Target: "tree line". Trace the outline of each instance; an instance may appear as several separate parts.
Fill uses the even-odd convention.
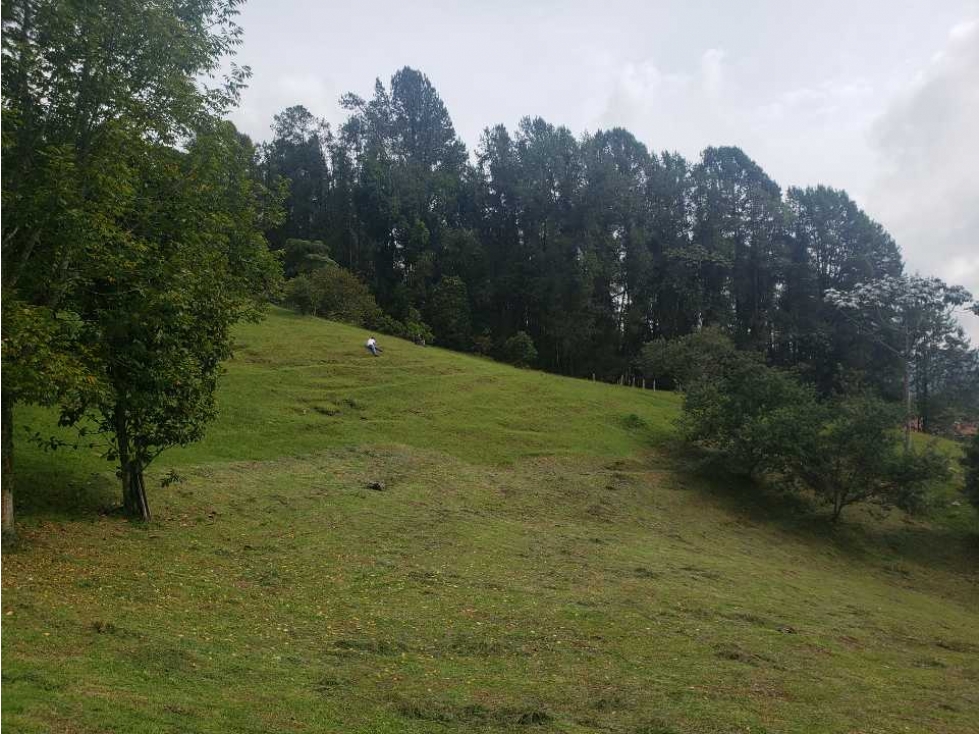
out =
[[[432,334],[439,345],[505,358],[514,339],[528,340],[536,367],[562,374],[613,381],[642,370],[642,346],[715,327],[728,332],[739,349],[762,353],[770,364],[798,371],[823,396],[860,384],[893,401],[913,394],[915,419],[927,430],[942,430],[979,415],[979,357],[953,319],[909,351],[841,306],[847,295],[870,283],[907,278],[899,247],[843,190],[823,186],[783,189],[737,147],[709,147],[694,161],[672,152],[655,153],[620,127],[579,136],[538,117],[525,117],[512,132],[502,125],[487,127],[472,154],[456,133],[444,102],[425,74],[405,66],[386,85],[378,80],[369,98],[347,93],[340,100],[347,119],[335,129],[297,105],[274,117],[271,139],[259,147],[265,187],[287,186],[284,220],[267,232],[270,243],[296,263],[289,274],[304,279],[327,259],[365,284],[388,321],[360,320],[400,334]],[[660,385],[671,387],[670,375],[660,375]],[[306,293],[310,284],[304,280],[293,287]],[[964,290],[956,306],[969,305]]]

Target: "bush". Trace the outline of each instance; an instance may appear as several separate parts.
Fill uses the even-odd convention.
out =
[[[433,333],[426,323],[421,320],[419,311],[410,307],[406,320],[402,322],[382,312],[378,312],[377,317],[370,323],[366,325],[370,328],[381,333],[406,339],[422,346],[433,342]]]
[[[493,351],[494,346],[492,336],[489,330],[487,329],[473,339],[473,349],[478,354],[486,356],[490,355]]]
[[[284,302],[304,315],[316,314],[318,307],[318,299],[317,290],[311,279],[305,276],[301,276],[287,281],[284,291]]]
[[[329,266],[295,277],[286,284],[285,302],[303,313],[363,326],[368,326],[380,317],[381,312],[373,296],[366,285],[350,272],[337,266]]]
[[[416,309],[412,309],[409,318],[403,325],[404,333],[404,338],[408,339],[417,344],[424,345],[433,343],[435,338],[431,328],[422,320]]]
[[[686,336],[670,340],[659,338],[644,345],[635,363],[647,381],[657,380],[664,387],[673,386],[680,389],[711,376],[718,376],[730,361],[743,359],[747,353],[738,352],[731,338],[720,329],[711,327]]]
[[[296,277],[287,282],[285,290],[285,303],[306,315],[313,315],[344,322],[370,329],[388,335],[408,339],[419,345],[433,342],[432,330],[422,321],[418,309],[410,308],[405,322],[400,321],[383,312],[379,307],[369,289],[350,272],[334,264]]]
[[[505,341],[502,347],[501,356],[504,361],[519,367],[526,367],[531,365],[536,361],[538,354],[532,338],[525,331],[518,331],[517,333]]]
[[[731,470],[748,476],[780,469],[782,457],[803,423],[811,423],[818,411],[814,392],[788,374],[766,366],[747,354],[735,353],[714,364],[690,385],[684,397],[681,430],[687,440],[717,451],[724,457]]]
[[[904,451],[897,437],[902,415],[900,408],[869,396],[859,395],[819,402],[814,391],[790,374],[767,366],[746,353],[723,354],[713,353],[716,360],[708,365],[699,354],[692,355],[700,375],[685,394],[681,423],[686,439],[719,452],[733,470],[750,475],[767,474],[780,477],[788,488],[810,493],[831,508],[834,522],[850,504],[870,502],[885,508],[898,507],[912,513],[925,506],[927,485],[949,478],[948,460],[934,450]]]
[[[780,456],[786,476],[797,485],[809,489],[822,501],[831,506],[833,521],[837,520],[845,507],[855,503],[872,502],[885,509],[896,506],[910,513],[918,512],[927,505],[926,490],[931,483],[948,480],[950,474],[948,460],[930,447],[920,451],[905,451],[896,435],[903,414],[900,408],[868,395],[835,399],[819,406],[817,417],[802,424]]]

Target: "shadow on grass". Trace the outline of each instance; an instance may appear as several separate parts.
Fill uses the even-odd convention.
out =
[[[14,469],[16,517],[20,520],[37,519],[79,520],[96,518],[100,514],[117,511],[121,501],[121,491],[107,461],[103,471],[93,471],[92,463],[70,456],[72,452],[66,449],[56,457],[49,453],[33,452],[16,457]]]
[[[812,498],[779,488],[776,483],[754,480],[733,474],[718,456],[687,446],[676,440],[667,448],[677,474],[689,476],[727,511],[752,523],[770,525],[809,543],[828,544],[855,559],[867,562],[906,561],[954,572],[972,574],[979,565],[979,533],[958,527],[950,527],[933,520],[911,517],[899,510],[885,511],[864,506],[849,507],[838,522],[833,523],[827,508]]]

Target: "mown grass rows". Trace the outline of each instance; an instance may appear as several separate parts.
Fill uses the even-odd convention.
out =
[[[222,418],[203,444],[168,455],[153,476],[175,469],[184,481],[152,494],[158,518],[148,526],[133,525],[103,509],[116,499],[110,474],[94,455],[44,454],[22,446],[18,458],[24,498],[22,546],[3,558],[3,722],[18,731],[333,731],[796,732],[971,732],[979,725],[975,519],[964,506],[942,520],[862,523],[860,513],[832,532],[820,518],[699,466],[671,444],[675,397],[541,375],[400,342],[388,342],[384,359],[368,358],[356,329],[277,313],[265,324],[243,328],[241,349],[222,390]]]

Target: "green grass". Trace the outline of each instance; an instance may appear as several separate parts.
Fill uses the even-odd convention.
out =
[[[107,465],[93,450],[46,453],[20,440],[17,457],[21,544],[3,557],[3,724],[18,732],[489,732],[975,732],[979,726],[979,547],[973,510],[952,506],[924,521],[851,512],[836,529],[807,507],[734,482],[677,450],[673,437],[676,396],[555,377],[389,339],[380,360],[366,354],[361,330],[275,311],[265,323],[240,329],[238,353],[221,388],[222,415],[202,444],[165,454],[149,474],[156,481],[173,468],[184,481],[151,491],[156,520],[148,525],[130,524],[111,510],[118,492]],[[24,409],[16,414],[20,439],[26,424],[49,433],[50,414]]]

